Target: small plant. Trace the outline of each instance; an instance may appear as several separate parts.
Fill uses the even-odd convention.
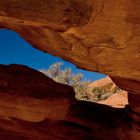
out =
[[[64,63],[58,62],[49,67],[49,69],[45,70],[41,70],[44,74],[51,78],[55,81],[60,83],[68,85],[73,87],[76,94],[76,98],[80,100],[84,100],[94,102],[96,102],[107,99],[107,98],[113,94],[118,92],[118,91],[122,89],[120,89],[112,83],[112,82],[100,87],[93,87],[90,94],[87,92],[89,87],[87,86],[92,82],[83,79],[83,74],[79,73],[77,74],[73,73],[71,68],[62,68],[63,64]]]
[[[42,72],[46,75],[51,78],[55,81],[60,83],[68,85],[73,87],[76,93],[76,97],[77,99],[81,99],[85,98],[87,99],[88,97],[86,93],[86,86],[90,84],[92,82],[83,79],[83,74],[79,73],[78,74],[74,74],[71,69],[72,68],[68,68],[62,69],[63,63],[59,62],[58,62],[54,64],[49,67],[49,69],[45,70],[41,70],[41,72]]]

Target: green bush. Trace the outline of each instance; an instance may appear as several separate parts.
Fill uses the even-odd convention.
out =
[[[62,69],[63,63],[59,62],[58,62],[54,64],[49,67],[49,69],[45,70],[41,70],[41,72],[42,72],[46,75],[51,78],[55,81],[60,83],[68,85],[73,87],[76,94],[76,98],[79,99],[88,99],[88,97],[86,93],[86,86],[90,83],[92,82],[83,79],[83,74],[79,73],[78,74],[74,74],[70,68],[68,68]]]
[[[92,82],[83,79],[83,75],[81,73],[75,74],[72,72],[71,68],[62,68],[63,64],[64,63],[58,62],[49,67],[49,69],[45,70],[41,70],[44,74],[53,79],[54,81],[71,86],[73,87],[76,94],[76,98],[80,100],[84,100],[88,101],[97,102],[101,100],[105,100],[106,99],[111,95],[118,92],[120,89],[116,86],[113,88],[112,89],[113,83],[109,83],[101,87],[92,87],[94,88],[90,91],[93,93],[89,94],[87,93],[87,89],[88,89],[87,85],[88,85]]]

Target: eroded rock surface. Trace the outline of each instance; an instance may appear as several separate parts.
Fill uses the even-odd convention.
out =
[[[119,80],[119,83],[117,83],[123,90],[123,88],[128,91],[130,90],[129,85],[125,83],[122,87],[121,79],[136,82],[140,85],[140,46],[140,0],[116,0],[118,1],[110,0],[58,0],[27,0],[21,1],[17,0],[13,0],[9,2],[9,0],[0,0],[0,27],[10,29],[18,33],[28,42],[34,47],[43,51],[56,55],[77,65],[78,67],[89,70],[104,73]],[[139,94],[139,92],[134,92],[137,90],[135,86],[132,86],[131,93]]]
[[[0,65],[0,116],[3,116],[12,117],[28,121],[35,122],[41,121],[47,118],[45,117],[54,119],[65,118],[65,113],[66,115],[67,111],[72,101],[73,102],[75,95],[73,90],[71,87],[54,82],[53,80],[47,77],[43,74],[41,73],[24,66],[16,65],[12,65],[8,66]],[[60,113],[56,115],[56,112],[62,112]]]
[[[50,79],[41,73],[24,66],[14,65],[4,66],[6,65],[0,65],[0,139],[13,140],[37,140],[35,139],[44,140],[84,140],[103,140],[107,139],[114,140],[126,139],[131,140],[139,140],[140,136],[138,123],[134,122],[130,117],[127,108],[122,109],[118,109],[112,108],[108,106],[87,102],[79,101],[75,100],[74,95],[73,89],[70,87],[65,85],[59,84]]]
[[[111,106],[112,107],[120,108],[124,108],[128,103],[127,91],[125,91],[121,89],[113,82],[109,76],[106,77],[98,80],[97,80],[89,84],[86,88],[86,93],[88,101],[95,102]]]
[[[112,107],[119,108],[123,108],[128,104],[128,100],[127,93],[126,91],[121,91],[121,92],[114,94],[113,94],[105,100],[98,102],[99,103],[111,106]]]
[[[16,0],[0,0],[0,27],[9,29],[15,31],[21,35],[24,39],[36,48],[49,53],[56,55],[77,65],[77,66],[87,70],[96,71],[107,74],[112,77],[113,81],[121,88],[126,90],[132,95],[129,99],[131,108],[137,113],[139,112],[139,100],[135,101],[134,99],[136,98],[135,93],[139,97],[140,92],[139,88],[140,82],[140,17],[140,1],[138,0],[67,0],[39,0],[26,0],[22,1]],[[133,140],[138,138],[134,131],[134,134],[131,135]],[[44,98],[44,94],[36,95],[43,98]],[[15,89],[20,92],[21,89]],[[26,95],[32,95],[30,92]],[[8,83],[3,83],[4,86]],[[22,91],[20,96],[23,94]]]
[[[108,105],[112,107],[119,108],[124,108],[128,103],[128,101],[127,92],[118,88],[115,84],[108,75],[107,77],[97,80],[88,85],[87,90],[87,94],[91,95],[92,98],[93,96],[93,100],[97,95],[98,97],[100,92],[100,98],[99,96],[100,100],[98,101],[97,99],[97,102],[103,104]],[[97,93],[97,88],[100,91],[98,92]]]
[[[17,32],[27,41],[35,47],[41,50],[63,58],[74,63],[79,67],[89,70],[96,71],[107,74],[111,76],[125,78],[127,79],[140,81],[140,62],[137,60],[140,60],[140,52],[139,54],[140,44],[140,0],[116,0],[118,1],[110,0],[53,0],[54,1],[49,0],[43,1],[45,0],[25,0],[23,1],[13,0],[9,2],[9,0],[0,0],[0,26],[3,28],[7,28],[13,30]]]

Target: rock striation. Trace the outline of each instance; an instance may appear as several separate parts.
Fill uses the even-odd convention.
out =
[[[140,55],[139,51],[140,47],[140,0],[116,0],[118,1],[110,0],[60,0],[39,0],[25,0],[23,1],[13,0],[9,2],[9,0],[0,0],[0,27],[9,29],[15,31],[34,47],[38,49],[60,57],[73,63],[78,67],[92,71],[95,71],[103,73],[115,78],[116,83],[123,89],[129,91],[132,95],[132,93],[139,94],[139,89],[135,89],[140,86],[131,85],[131,91],[129,85],[125,81],[136,83],[139,85],[140,83]]]
[[[139,100],[140,92],[140,48],[140,0],[116,0],[118,1],[110,0],[60,0],[26,0],[22,1],[16,0],[0,0],[0,28],[6,28],[15,31],[34,47],[45,52],[58,56],[75,64],[79,67],[85,69],[92,71],[100,72],[109,75],[116,84],[121,88],[128,91],[128,97],[130,105],[132,111],[137,117],[139,116],[140,106]],[[40,98],[44,98],[44,94],[39,94]],[[30,95],[33,99],[34,98],[30,92],[26,95]],[[2,82],[3,86],[8,84],[3,82]],[[15,89],[19,91],[22,89]],[[19,94],[23,94],[22,92]]]
[[[20,34],[23,38],[35,47],[41,50],[63,58],[75,64],[79,67],[85,69],[93,71],[97,71],[115,77],[119,77],[127,79],[140,81],[140,62],[138,61],[140,58],[139,48],[140,44],[140,0],[116,0],[118,1],[110,0],[60,0],[39,0],[25,0],[21,2],[17,0],[13,0],[9,2],[9,0],[0,0],[0,28],[7,28],[15,31]]]
[[[138,123],[135,123],[130,117],[127,107],[122,109],[112,108],[108,106],[99,104],[75,100],[74,96],[74,92],[72,88],[63,84],[59,84],[55,82],[41,73],[37,71],[24,66],[18,65],[0,65],[0,139],[13,140],[37,140],[35,139],[42,140],[82,140],[103,140],[107,139],[114,140],[126,140],[139,140],[140,136]]]

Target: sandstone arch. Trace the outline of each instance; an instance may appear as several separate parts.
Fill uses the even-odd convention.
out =
[[[63,58],[71,62],[84,69],[101,72],[111,76],[114,81],[122,88],[128,91],[130,96],[129,98],[130,104],[134,112],[139,112],[139,106],[140,108],[139,100],[133,100],[139,97],[140,91],[140,22],[140,0],[116,0],[118,1],[110,0],[67,0],[69,1],[61,0],[39,0],[26,0],[22,1],[16,0],[11,0],[10,2],[7,0],[0,0],[0,28],[7,28],[15,31],[19,34],[34,47],[41,50]]]

